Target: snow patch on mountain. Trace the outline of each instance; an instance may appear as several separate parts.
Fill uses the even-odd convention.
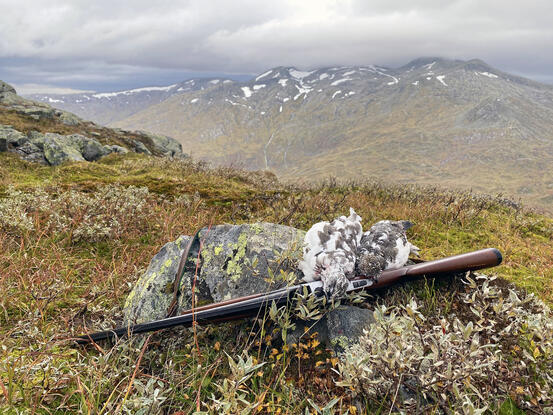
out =
[[[335,86],[340,85],[338,84],[345,82],[350,81],[353,79],[351,78],[343,78],[338,80],[337,80],[331,83],[331,86]]]
[[[306,77],[315,72],[316,71],[308,71],[310,72],[304,71],[299,71],[295,69],[290,69],[289,72],[290,76],[291,76],[294,78],[301,80]]]
[[[104,93],[93,94],[92,96],[96,98],[106,98],[111,99],[109,98],[115,97],[119,95],[129,95],[142,92],[157,91],[168,91],[173,88],[177,86],[177,84],[167,86],[163,87],[146,87],[129,90],[123,91]]]
[[[252,92],[249,87],[245,86],[246,87],[241,87],[242,90],[244,94],[245,98],[248,98],[252,96]]]
[[[445,86],[449,86],[444,81],[445,76],[443,75],[439,75],[441,76],[436,76],[436,79]]]
[[[272,73],[272,69],[262,74],[255,78],[256,82],[257,81],[262,78],[267,76]]]
[[[493,79],[494,78],[498,78],[498,76],[492,73],[486,72],[478,72],[476,73]]]

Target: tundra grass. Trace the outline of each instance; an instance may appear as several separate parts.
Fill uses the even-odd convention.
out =
[[[252,413],[324,413],[371,413],[379,410],[356,402],[346,387],[338,386],[337,358],[309,334],[301,345],[283,346],[270,336],[264,336],[248,321],[196,330],[180,329],[96,349],[73,348],[64,340],[85,331],[108,328],[121,322],[124,299],[155,253],[166,243],[208,224],[269,221],[306,229],[319,220],[329,220],[354,208],[367,226],[381,219],[409,219],[415,223],[408,237],[420,248],[425,260],[487,247],[497,247],[505,255],[503,264],[490,272],[552,304],[553,300],[553,219],[526,210],[503,198],[451,192],[429,187],[385,185],[376,181],[345,184],[328,183],[312,187],[297,187],[280,185],[271,173],[216,169],[188,160],[167,160],[138,155],[111,155],[95,163],[70,163],[52,168],[26,163],[10,154],[0,154],[0,204],[19,198],[23,204],[12,204],[11,216],[19,208],[26,216],[25,227],[3,222],[0,237],[0,411],[4,413],[163,413],[172,414],[205,413],[245,413],[243,401],[250,403]],[[148,189],[135,197],[138,208],[98,198],[99,207],[84,203],[107,188],[129,198],[135,194],[130,189]],[[94,234],[85,228],[96,223],[86,218],[87,209],[100,215],[107,212],[119,220]],[[413,285],[404,296],[415,294],[422,298],[433,298],[433,288],[421,291]],[[64,203],[58,201],[59,195],[72,194]],[[250,360],[240,354],[247,349]],[[505,408],[511,405],[505,396]]]

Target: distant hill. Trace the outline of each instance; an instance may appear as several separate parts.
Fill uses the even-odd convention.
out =
[[[113,92],[66,94],[38,94],[26,95],[32,99],[49,104],[59,108],[79,114],[83,118],[88,119],[100,124],[105,125],[121,120],[150,106],[160,103],[173,95],[206,89],[221,82],[226,84],[235,82],[231,80],[218,78],[198,78],[167,86],[152,86]]]
[[[239,163],[251,169],[269,168],[283,178],[314,180],[330,175],[348,179],[373,176],[392,181],[442,185],[518,197],[532,205],[548,208],[553,200],[553,87],[503,72],[479,60],[464,61],[422,57],[396,69],[374,66],[340,67],[301,71],[291,67],[273,68],[245,83],[219,80],[191,80],[160,90],[98,94],[95,101],[83,106],[87,112],[104,100],[112,102],[105,108],[128,108],[113,111],[111,125],[166,134],[179,139],[196,158],[208,159],[218,164]],[[43,100],[64,100],[54,104],[83,115],[80,110],[68,106],[69,96],[43,96]]]

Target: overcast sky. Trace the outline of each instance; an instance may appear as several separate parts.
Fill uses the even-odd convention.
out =
[[[290,1],[236,0],[134,0],[130,1],[106,0],[0,0],[0,78],[17,86],[22,93],[38,90],[74,89],[103,91],[151,85],[166,85],[191,77],[223,74],[246,75],[259,73],[270,67],[288,65],[306,69],[324,66],[374,64],[396,67],[420,56],[438,56],[460,59],[480,58],[499,69],[553,84],[553,0],[354,0],[349,1],[305,0]]]

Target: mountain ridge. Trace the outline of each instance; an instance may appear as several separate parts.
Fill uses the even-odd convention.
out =
[[[443,185],[485,192],[503,193],[541,207],[548,206],[553,195],[553,87],[501,71],[476,58],[467,61],[426,57],[416,59],[398,68],[371,65],[321,68],[313,70],[301,70],[287,66],[272,68],[245,82],[213,83],[194,81],[195,87],[170,96],[110,124],[123,128],[147,130],[175,137],[197,157],[219,164],[238,163],[252,169],[271,169],[284,179],[316,180],[330,175],[350,179],[370,176],[400,182]]]

